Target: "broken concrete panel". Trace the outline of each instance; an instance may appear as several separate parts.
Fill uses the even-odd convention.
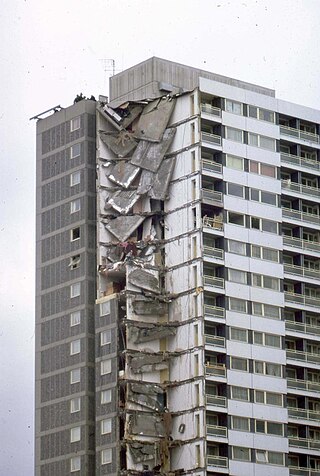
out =
[[[139,186],[138,187],[137,192],[139,195],[143,195],[149,192],[149,191],[152,187],[155,175],[153,172],[146,170],[142,170],[142,172],[140,178]]]
[[[156,385],[150,384],[133,384],[128,385],[128,400],[129,400],[142,406],[156,411],[163,411],[164,407],[164,392],[162,388]]]
[[[133,285],[140,288],[159,294],[160,292],[159,284],[159,280],[157,276],[153,273],[145,270],[146,269],[135,269],[128,274],[128,281]]]
[[[144,316],[148,316],[158,315],[162,316],[168,313],[168,303],[166,303],[156,300],[143,300],[137,299],[132,302],[133,309],[135,314]]]
[[[132,457],[134,463],[139,463],[152,460],[156,458],[156,448],[154,443],[143,442],[143,443],[136,442],[130,441],[128,443]]]
[[[170,129],[166,129],[163,135],[163,140],[159,143],[153,143],[145,140],[141,140],[138,145],[132,156],[131,161],[132,164],[153,172],[157,171],[163,159],[163,158],[172,142],[176,131],[176,129],[172,128]]]
[[[121,106],[117,109],[117,113],[118,111],[120,115],[121,114],[120,110],[125,111],[125,115],[123,115],[121,125],[125,128],[127,128],[141,113],[143,109],[143,107],[139,105],[129,105],[126,109],[122,109]]]
[[[112,151],[115,154],[119,157],[125,157],[137,147],[137,141],[133,138],[132,134],[131,134],[126,131],[122,131],[117,134],[107,134],[103,132],[100,132],[100,138]]]
[[[136,138],[157,142],[162,141],[163,133],[166,128],[175,105],[175,99],[171,97],[163,97],[153,101],[146,105],[140,117],[134,134]]]
[[[126,241],[130,236],[138,227],[144,220],[144,217],[138,216],[121,216],[109,221],[104,227],[109,231],[121,242]]]
[[[155,174],[153,183],[151,188],[148,193],[150,198],[158,200],[165,200],[168,196],[168,190],[169,186],[172,176],[175,164],[175,156],[167,159],[163,160],[157,173]]]
[[[102,106],[98,104],[97,109],[102,116],[118,130],[121,131],[122,127],[120,123],[121,119],[121,116],[117,114],[114,110],[107,105]]]
[[[120,161],[115,164],[107,168],[106,172],[106,176],[113,182],[119,185],[124,188],[128,188],[139,173],[140,169],[131,164],[129,161]]]
[[[176,334],[176,328],[172,326],[158,325],[151,324],[147,323],[142,323],[135,326],[130,325],[129,330],[129,339],[132,339],[135,344],[146,342],[171,336]]]
[[[127,191],[129,190],[121,190],[116,192],[108,199],[107,204],[112,206],[115,210],[124,215],[128,214],[134,205],[139,199],[140,197],[135,190]]]
[[[151,372],[155,370],[160,370],[168,368],[168,362],[169,356],[166,354],[150,354],[143,353],[133,356],[129,356],[129,364],[131,368],[134,373]]]
[[[129,421],[128,428],[131,434],[137,434],[147,436],[161,437],[166,435],[166,431],[163,420],[159,415],[151,415],[144,412],[129,415]]]

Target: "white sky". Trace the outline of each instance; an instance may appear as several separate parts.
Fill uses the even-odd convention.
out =
[[[276,89],[276,97],[320,109],[320,64],[319,55],[320,33],[320,0],[161,0],[8,0],[1,0],[0,56],[1,60],[0,88],[2,95],[0,110],[0,148],[2,159],[0,178],[0,260],[2,267],[0,282],[0,429],[0,474],[8,476],[32,475],[33,470],[34,304],[34,284],[35,123],[27,119],[55,105],[69,106],[78,92],[89,95],[107,94],[107,79],[101,59],[114,59],[118,71],[127,68],[152,56],[157,56]]]

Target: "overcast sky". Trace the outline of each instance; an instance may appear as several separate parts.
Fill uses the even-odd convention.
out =
[[[157,56],[276,89],[276,97],[320,109],[320,61],[319,57],[320,33],[320,0],[161,0],[49,0],[2,0],[0,14],[1,21],[0,36],[1,67],[0,144],[2,164],[0,175],[0,260],[2,264],[0,282],[0,474],[6,476],[28,476],[33,474],[34,307],[35,123],[28,118],[59,104],[64,107],[71,105],[77,93],[88,95],[108,94],[107,82],[111,68],[106,60],[114,59],[117,72],[153,56]]]

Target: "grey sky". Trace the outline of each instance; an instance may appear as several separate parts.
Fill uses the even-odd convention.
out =
[[[28,118],[56,105],[66,106],[71,105],[76,94],[82,92],[86,95],[107,94],[107,79],[101,59],[114,58],[117,70],[121,70],[154,55],[276,89],[276,97],[320,109],[320,90],[319,86],[320,66],[319,54],[320,32],[318,25],[320,10],[320,0],[187,0],[94,0],[2,0],[0,39],[1,69],[0,146],[2,162],[0,177],[0,258],[2,265],[0,283],[0,429],[0,474],[6,476],[25,476],[33,474],[33,420],[34,278],[35,122],[29,122]]]

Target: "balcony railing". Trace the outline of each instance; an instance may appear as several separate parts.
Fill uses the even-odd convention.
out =
[[[317,143],[319,143],[319,135],[314,133],[307,132],[299,129],[293,128],[286,126],[280,125],[280,134],[288,136],[295,137],[299,139],[306,140]]]
[[[296,248],[300,248],[306,250],[312,251],[316,251],[320,252],[320,243],[301,239],[294,237],[287,236],[283,235],[283,241],[284,245]]]
[[[223,199],[223,196],[221,192],[216,191],[204,188],[202,188],[202,196],[203,200],[222,203]]]
[[[201,132],[201,139],[203,142],[212,143],[221,146],[222,142],[221,136],[214,134],[206,132]]]
[[[298,332],[311,334],[320,336],[320,327],[310,325],[310,324],[299,322],[294,321],[286,320],[285,324],[286,330],[296,331]]]
[[[301,351],[297,350],[286,349],[286,355],[287,359],[289,359],[307,362],[312,363],[320,363],[320,354],[315,354]]]
[[[205,113],[215,115],[213,116],[221,117],[221,109],[210,104],[206,103],[201,103],[201,111]]]
[[[317,270],[305,267],[298,266],[285,263],[284,265],[284,269],[285,273],[291,274],[299,276],[303,276],[312,278],[316,278],[320,279],[320,270]]]
[[[302,195],[307,195],[319,198],[320,196],[320,189],[316,187],[311,187],[307,186],[294,182],[292,182],[288,180],[283,180],[281,181],[282,185],[282,189],[290,190],[296,192],[304,194]]]
[[[221,407],[226,408],[227,406],[227,401],[226,397],[216,395],[206,394],[206,404],[209,405]]]
[[[308,381],[309,380],[292,379],[288,378],[287,380],[287,384],[288,388],[289,388],[297,390],[304,390],[312,392],[319,392],[320,394],[320,383],[316,382]]]
[[[309,449],[313,449],[320,450],[320,441],[316,440],[301,438],[295,438],[289,437],[289,446]]]
[[[209,424],[207,424],[207,435],[212,436],[224,437],[225,439],[227,436],[227,428],[222,426],[218,426]]]
[[[225,348],[225,338],[220,336],[205,334],[205,344],[210,345],[217,346]]]
[[[221,364],[217,364],[215,365],[211,364],[207,364],[206,363],[205,368],[206,375],[211,376],[226,377],[226,369],[225,365]]]
[[[210,466],[214,466],[224,468],[228,468],[228,458],[220,456],[208,455],[207,458],[207,465]]]
[[[212,228],[217,230],[222,231],[223,229],[223,225],[222,218],[221,218],[218,216],[211,217],[205,216],[202,219],[202,223],[204,227]]]
[[[220,259],[224,259],[224,250],[208,246],[204,245],[204,256],[207,257],[212,257]]]
[[[319,476],[319,470],[309,468],[301,467],[297,467],[289,466],[289,475],[292,476]]]
[[[212,286],[222,288],[224,288],[224,282],[225,282],[223,278],[221,278],[213,276],[204,275],[204,285]]]
[[[309,159],[291,154],[289,154],[281,152],[281,162],[289,164],[297,165],[305,168],[317,170],[320,170],[320,164],[317,160]]]
[[[202,159],[202,167],[203,171],[208,171],[217,173],[221,174],[222,172],[222,165],[216,162],[206,159]]]
[[[288,407],[288,414],[289,418],[301,419],[308,420],[319,421],[320,419],[320,414],[319,412],[306,409],[299,408],[293,407]]]
[[[282,207],[282,214],[284,218],[299,220],[310,223],[315,224],[320,224],[320,216],[317,214],[312,214],[297,210],[289,208]]]
[[[320,306],[320,298],[312,297],[300,294],[285,292],[285,302],[297,303],[310,306],[316,307]]]
[[[207,304],[204,304],[204,315],[207,316],[224,319],[225,317],[225,309],[223,308]]]

